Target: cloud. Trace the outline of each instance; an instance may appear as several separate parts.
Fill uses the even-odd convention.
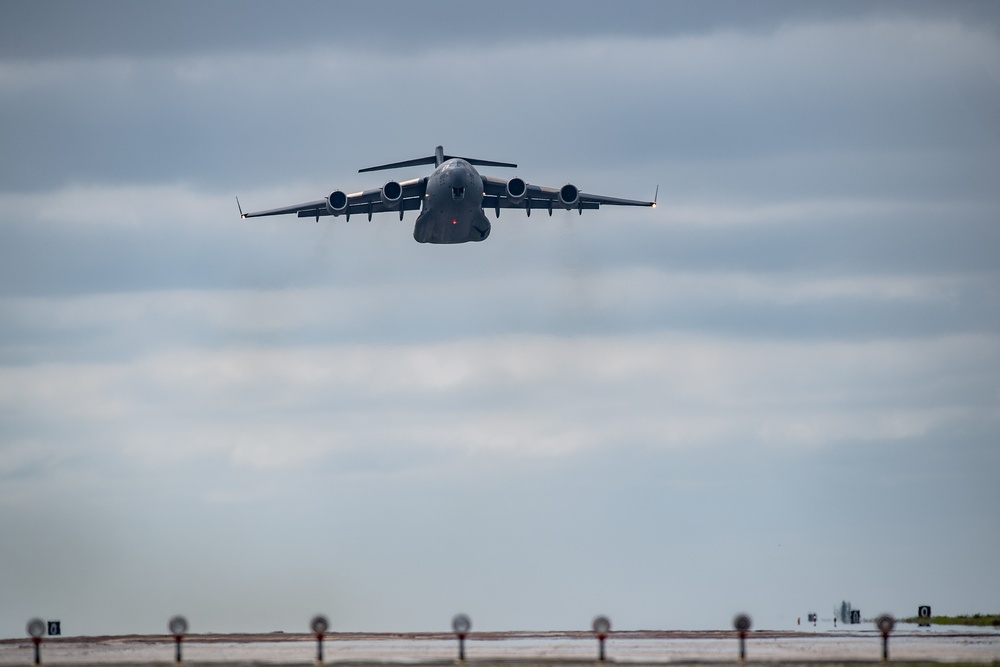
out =
[[[182,608],[207,629],[300,628],[308,612],[332,607],[341,629],[429,629],[459,608],[472,609],[484,627],[578,627],[580,608],[611,612],[618,627],[719,627],[735,605],[750,604],[761,625],[789,627],[795,615],[864,590],[863,608],[908,604],[917,579],[944,605],[988,604],[997,535],[981,531],[997,501],[998,303],[996,10],[981,3],[757,4],[506,5],[499,14],[445,3],[436,6],[175,4],[140,9],[113,3],[13,5],[0,32],[0,364],[0,569],[18,574],[1,583],[0,634],[20,634],[26,609],[57,610],[72,632],[162,631],[164,617]],[[238,219],[236,207],[265,208],[380,184],[357,168],[427,154],[439,143],[450,152],[518,162],[527,181],[633,198],[660,191],[659,208],[527,216],[506,211],[484,244],[433,248],[412,242],[412,220]],[[737,555],[756,576],[747,581],[731,565]],[[886,574],[864,563],[898,563]]]
[[[120,54],[167,55],[190,52],[219,55],[231,51],[274,51],[310,47],[334,40],[351,49],[365,53],[390,51],[417,52],[443,42],[469,49],[511,40],[526,45],[543,40],[557,41],[609,33],[632,37],[702,34],[730,30],[770,33],[790,23],[850,22],[912,18],[930,22],[939,21],[995,30],[1000,21],[996,9],[986,2],[910,2],[842,3],[819,6],[780,1],[753,8],[733,1],[715,3],[714,7],[630,1],[627,9],[556,0],[541,7],[526,1],[509,2],[501,13],[454,2],[439,2],[433,9],[404,7],[390,1],[331,6],[321,2],[303,2],[294,7],[279,10],[266,2],[220,2],[208,7],[194,2],[178,2],[174,8],[138,9],[127,2],[105,0],[98,11],[84,11],[71,2],[54,2],[52,11],[42,11],[28,3],[11,10],[0,53],[10,58]],[[120,23],[115,30],[102,18],[113,14]]]
[[[162,349],[126,363],[31,365],[0,370],[0,408],[37,434],[44,423],[64,424],[76,433],[72,448],[106,447],[149,462],[222,456],[232,465],[259,468],[307,467],[353,449],[403,446],[468,452],[495,451],[506,456],[567,456],[582,449],[615,447],[623,441],[653,447],[728,446],[740,441],[783,447],[826,446],[847,440],[888,441],[921,436],[962,423],[989,423],[995,416],[987,398],[991,375],[1000,363],[1000,341],[994,337],[962,336],[910,341],[787,343],[721,340],[662,335],[565,339],[541,336],[470,339],[418,345],[332,345],[297,347],[232,347]],[[8,452],[7,470],[29,465],[22,446]],[[46,459],[62,436],[61,428],[37,452]]]
[[[581,34],[572,39],[478,44],[471,58],[455,58],[452,51],[431,40],[417,53],[359,50],[335,40],[274,50],[242,49],[220,53],[117,55],[3,62],[0,99],[13,131],[3,136],[3,148],[17,161],[3,163],[6,187],[115,179],[147,183],[191,179],[214,186],[258,185],[289,178],[346,178],[366,163],[428,153],[437,142],[464,152],[507,150],[511,155],[485,156],[520,161],[530,178],[582,178],[604,166],[615,190],[632,177],[667,159],[754,158],[816,152],[878,154],[887,151],[945,152],[944,160],[981,151],[984,139],[996,142],[991,113],[997,105],[992,69],[1000,48],[993,34],[963,22],[911,20],[788,22],[772,32],[726,30],[675,36],[653,35]],[[399,100],[407,100],[410,110],[407,123],[398,122]],[[864,162],[854,166],[870,178],[877,176]],[[827,187],[847,175],[824,176]],[[576,175],[564,173],[567,161],[575,166]],[[370,126],[378,131],[373,135],[356,130]],[[467,100],[491,101],[471,107]]]

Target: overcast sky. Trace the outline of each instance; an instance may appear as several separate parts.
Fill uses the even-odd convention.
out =
[[[583,629],[601,612],[620,629],[723,628],[738,610],[753,613],[758,627],[793,628],[796,618],[850,601],[866,615],[998,611],[1000,534],[1000,7],[992,2],[507,2],[503,3],[3,2],[0,11],[0,637],[20,637],[30,616],[62,620],[66,635],[165,631],[171,614],[186,613],[193,631],[304,631],[312,613],[325,612],[334,630],[438,630],[463,610],[479,629]],[[424,174],[424,168],[358,175],[361,167],[429,155],[441,143],[449,153],[520,164],[483,173],[629,198],[649,198],[659,185],[659,208],[502,215],[485,243],[428,247],[412,241],[413,219],[239,219],[236,207],[271,208]]]

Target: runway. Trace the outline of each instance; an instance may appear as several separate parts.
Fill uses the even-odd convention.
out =
[[[512,664],[522,667],[557,664],[563,667],[596,664],[597,642],[589,632],[484,632],[471,634],[466,645],[467,662],[480,667]],[[674,664],[721,664],[738,662],[738,639],[732,631],[641,631],[612,633],[606,645],[608,661],[633,665]],[[750,632],[746,642],[747,662],[775,662],[793,664],[881,662],[882,637],[872,630],[834,632],[790,632],[760,631]],[[324,662],[340,665],[413,664],[454,666],[457,661],[457,641],[451,633],[331,633],[324,638]],[[188,665],[261,664],[316,664],[316,639],[309,634],[265,634],[192,635],[183,641],[183,659]],[[172,664],[174,657],[174,639],[164,635],[129,636],[47,638],[42,645],[42,664],[77,665],[118,664]],[[903,627],[890,638],[890,661],[900,663],[936,662],[989,664],[1000,661],[1000,630],[927,630]],[[33,661],[32,643],[26,638],[0,640],[0,665],[27,665]]]

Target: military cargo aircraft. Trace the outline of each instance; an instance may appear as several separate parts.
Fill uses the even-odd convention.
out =
[[[554,209],[574,210],[597,209],[602,205],[656,207],[656,201],[631,200],[584,193],[571,183],[556,189],[532,185],[517,177],[508,180],[480,175],[473,165],[516,168],[517,164],[446,155],[440,145],[431,156],[360,169],[359,173],[431,164],[436,168],[429,176],[403,181],[390,180],[381,187],[350,194],[337,189],[324,199],[273,209],[244,213],[237,199],[242,218],[293,214],[306,218],[343,215],[348,221],[351,215],[367,215],[369,221],[375,213],[398,212],[401,222],[407,210],[420,210],[414,226],[414,239],[421,243],[449,244],[484,241],[492,228],[483,210],[493,208],[498,219],[502,208],[524,209],[529,217],[532,210],[547,210],[550,216]]]

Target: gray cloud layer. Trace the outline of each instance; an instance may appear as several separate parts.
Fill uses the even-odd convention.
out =
[[[576,628],[607,612],[619,627],[723,627],[737,608],[753,610],[760,625],[783,628],[846,597],[866,611],[985,611],[998,597],[991,557],[1000,545],[991,526],[1000,503],[997,438],[1000,362],[998,197],[1000,82],[997,12],[991,3],[723,3],[545,4],[526,20],[527,4],[502,13],[450,5],[4,3],[0,32],[0,373],[0,570],[19,574],[0,583],[0,635],[19,636],[29,615],[61,616],[69,633],[161,631],[169,614],[186,611],[199,630],[300,630],[311,612],[326,611],[338,629],[435,629],[462,608],[483,628]],[[234,197],[261,208],[374,184],[358,167],[427,154],[439,142],[453,152],[521,163],[516,173],[531,181],[638,198],[660,186],[659,208],[531,217],[505,212],[485,244],[446,248],[415,245],[408,221],[237,220]]]

